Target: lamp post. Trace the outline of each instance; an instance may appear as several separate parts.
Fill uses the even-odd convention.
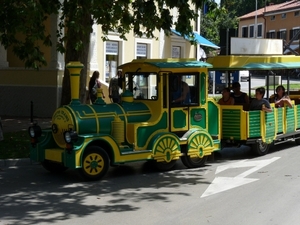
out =
[[[254,38],[257,38],[257,0],[256,1],[256,5],[255,18],[254,32]]]

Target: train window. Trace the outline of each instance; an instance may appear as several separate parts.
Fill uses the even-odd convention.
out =
[[[170,102],[172,102],[172,105],[185,104],[183,105],[192,104],[198,104],[199,100],[199,90],[197,86],[197,81],[198,77],[194,74],[174,74],[176,73],[172,74],[175,76],[169,76],[170,98]],[[186,90],[186,97],[182,96],[185,92]],[[187,89],[184,88],[186,87]]]
[[[134,99],[141,99],[156,100],[157,98],[157,74],[155,73],[140,73],[136,74],[127,74],[126,79],[125,77],[126,83],[126,89],[130,90],[133,94]]]

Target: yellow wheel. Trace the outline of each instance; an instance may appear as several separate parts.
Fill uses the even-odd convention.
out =
[[[109,157],[108,155],[102,148],[94,146],[91,146],[86,149],[82,159],[82,164],[81,173],[85,179],[90,180],[98,180],[102,178],[107,172],[109,168]]]
[[[168,135],[163,135],[159,137],[155,144],[153,148],[154,158],[156,161],[154,162],[155,166],[158,170],[164,171],[172,169],[175,165],[177,160],[181,155],[180,149],[180,145],[177,139],[172,135],[166,134]]]
[[[185,150],[185,154],[181,157],[181,159],[184,165],[189,168],[194,168],[204,166],[207,160],[207,156],[210,155],[213,150],[213,141],[211,137],[208,133],[201,131],[199,132],[195,132],[188,140],[187,150]]]

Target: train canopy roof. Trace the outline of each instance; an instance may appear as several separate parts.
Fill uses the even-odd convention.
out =
[[[226,56],[219,56],[213,57],[208,59],[207,62],[213,65],[213,68],[210,68],[210,70],[272,70],[289,69],[293,69],[300,68],[300,56],[288,55],[263,56],[250,56],[242,55],[244,56],[231,55]]]
[[[119,66],[118,69],[122,69],[130,67],[132,69],[134,69],[134,67],[139,67],[139,68],[152,66],[160,69],[164,69],[171,68],[169,69],[184,68],[200,68],[198,67],[205,68],[211,68],[212,66],[211,64],[204,62],[198,61],[194,58],[190,59],[180,59],[168,58],[166,59],[145,59],[133,60],[132,62],[124,64]]]

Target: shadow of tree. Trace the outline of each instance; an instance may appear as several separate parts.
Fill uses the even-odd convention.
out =
[[[222,149],[218,154],[215,161],[209,161],[205,167],[194,169],[186,169],[180,161],[175,165],[174,170],[167,172],[158,172],[148,163],[141,162],[128,164],[117,167],[110,168],[107,175],[100,181],[88,182],[84,182],[75,170],[69,170],[64,173],[59,175],[50,173],[44,170],[40,165],[36,164],[18,167],[14,166],[3,168],[0,172],[0,224],[18,224],[22,225],[48,223],[69,223],[69,220],[74,219],[78,220],[97,215],[111,215],[110,218],[114,218],[115,213],[128,212],[137,213],[141,211],[142,206],[155,205],[163,205],[163,203],[177,203],[177,199],[184,201],[188,201],[195,197],[195,193],[190,192],[195,185],[199,187],[203,184],[211,184],[204,176],[209,171],[214,172],[210,165],[232,160],[250,158],[255,158],[248,147],[243,150],[239,149]],[[282,145],[277,145],[272,147],[269,154],[273,154],[286,148],[295,146],[295,142],[289,142]],[[121,218],[119,222],[123,222]]]
[[[171,202],[179,196],[184,197],[190,197],[191,193],[181,187],[188,187],[191,185],[206,183],[203,179],[203,173],[209,166],[203,168],[193,169],[182,169],[183,165],[176,165],[175,169],[171,171],[162,173],[154,170],[146,163],[135,163],[110,169],[107,175],[103,180],[95,182],[82,182],[81,178],[76,172],[71,170],[59,175],[51,174],[46,171],[39,165],[32,165],[28,166],[4,168],[0,173],[1,200],[0,201],[0,223],[5,221],[5,224],[29,224],[52,223],[66,221],[73,218],[83,218],[96,213],[134,212],[140,209],[139,203],[144,202]]]

